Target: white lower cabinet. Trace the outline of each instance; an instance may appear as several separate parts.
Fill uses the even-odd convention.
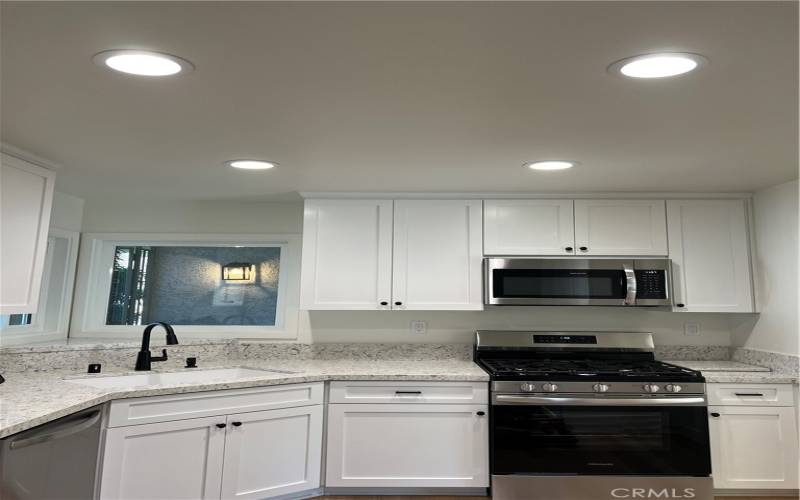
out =
[[[112,500],[155,499],[171,500],[220,499],[220,485],[226,430],[215,426],[225,422],[225,417],[208,417],[107,429],[100,498]]]
[[[798,439],[795,412],[791,399],[771,402],[767,406],[759,402],[759,398],[767,398],[770,393],[787,394],[791,397],[791,388],[771,385],[760,386],[751,384],[735,391],[743,399],[735,405],[713,404],[727,400],[722,397],[730,387],[719,384],[709,384],[710,414],[709,423],[714,487],[723,490],[777,490],[798,488]]]
[[[488,410],[486,405],[409,404],[330,404],[328,408],[328,426],[326,480],[326,487],[488,487]]]
[[[111,426],[106,433],[100,492],[100,498],[109,500],[248,499],[265,499],[319,488],[323,431],[322,383],[224,391],[159,397],[141,398],[143,410],[152,413],[164,413],[168,421],[133,425],[123,425],[131,420],[125,412],[137,400],[125,400],[112,402]],[[272,405],[272,400],[287,392],[292,387],[300,394],[312,394],[311,400],[300,398],[283,404],[286,408],[233,413],[238,409]],[[244,401],[241,406],[228,404],[226,411],[219,415],[179,419],[181,411],[187,415],[219,410],[233,400]]]
[[[322,405],[302,407],[231,415],[227,419],[227,438],[225,446],[221,494],[221,499],[260,499],[319,488],[320,478],[322,435]]]

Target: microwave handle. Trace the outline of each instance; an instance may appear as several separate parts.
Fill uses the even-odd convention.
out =
[[[637,288],[636,277],[632,264],[627,263],[623,265],[626,282],[626,295],[624,301],[624,305],[631,306],[635,305],[636,303]]]

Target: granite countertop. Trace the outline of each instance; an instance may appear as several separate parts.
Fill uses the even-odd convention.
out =
[[[733,361],[700,361],[678,360],[664,360],[665,362],[691,369],[701,371],[707,383],[798,383],[798,376],[794,374],[772,371],[770,368]]]
[[[116,399],[239,388],[334,380],[435,381],[489,381],[489,376],[473,362],[465,360],[389,360],[349,359],[329,360],[275,359],[262,361],[249,359],[240,360],[228,365],[203,366],[199,369],[243,367],[290,371],[294,373],[267,372],[263,375],[244,379],[174,385],[154,385],[134,389],[116,388],[96,388],[69,382],[64,380],[87,375],[73,371],[8,373],[6,382],[0,385],[0,438],[37,426],[92,406]],[[126,372],[108,372],[96,376],[120,375]],[[160,373],[155,369],[150,373]]]

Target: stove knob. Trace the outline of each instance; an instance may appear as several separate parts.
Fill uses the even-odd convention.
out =
[[[596,384],[592,386],[595,392],[603,393],[606,392],[610,389],[610,386],[606,384]]]
[[[657,385],[655,384],[646,384],[642,387],[645,392],[652,393],[658,392],[661,388]]]
[[[675,393],[683,391],[682,390],[682,386],[675,384],[669,384],[665,386],[666,391]]]
[[[542,389],[546,392],[555,392],[558,388],[559,387],[555,384],[551,383],[547,383],[543,384]]]
[[[525,392],[534,392],[536,387],[534,383],[526,382],[521,384],[521,390]]]

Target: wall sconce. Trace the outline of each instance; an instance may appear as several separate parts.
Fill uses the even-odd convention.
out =
[[[236,262],[227,264],[222,267],[222,279],[228,281],[247,281],[251,279],[252,271],[252,265],[249,263],[241,263]]]

